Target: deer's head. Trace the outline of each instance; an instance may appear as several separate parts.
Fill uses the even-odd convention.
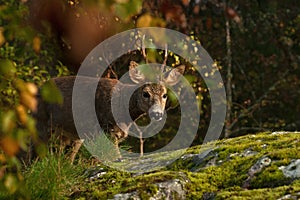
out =
[[[161,120],[164,114],[167,98],[167,86],[172,86],[178,83],[180,76],[184,73],[185,67],[183,64],[166,72],[161,72],[157,78],[155,82],[146,82],[150,78],[145,74],[145,70],[143,73],[136,63],[132,62],[130,65],[130,69],[129,74],[130,78],[133,82],[137,84],[141,84],[136,93],[137,97],[136,96],[137,105],[142,111],[148,114],[150,118],[157,121]],[[148,74],[151,76],[154,74]]]

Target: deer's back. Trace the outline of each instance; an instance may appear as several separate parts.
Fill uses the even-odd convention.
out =
[[[111,111],[111,97],[113,88],[119,81],[115,79],[100,78],[100,80],[95,78],[87,77],[77,77],[78,84],[81,88],[76,90],[76,95],[78,95],[81,99],[79,107],[80,109],[80,115],[86,120],[76,123],[82,131],[91,131],[90,127],[96,126],[99,123],[103,130],[107,130],[111,129],[115,124]],[[41,123],[40,126],[50,126],[54,129],[55,128],[61,128],[68,134],[67,136],[74,139],[78,138],[77,133],[74,122],[72,108],[72,102],[73,88],[76,77],[74,76],[69,76],[65,77],[60,77],[52,79],[60,91],[63,97],[63,105],[53,104],[48,104],[40,100],[39,104],[39,108],[37,117],[38,119],[38,123]],[[92,107],[97,109],[95,109],[98,120],[96,122],[91,114],[88,108]],[[96,91],[92,91],[91,88],[95,87],[95,83],[97,87]]]

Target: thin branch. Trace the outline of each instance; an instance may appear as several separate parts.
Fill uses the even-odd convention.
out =
[[[233,78],[232,69],[232,58],[231,43],[230,24],[229,20],[225,15],[226,23],[226,37],[227,61],[227,79],[226,86],[227,104],[227,109],[225,127],[225,137],[229,137],[231,133],[230,134],[231,121],[232,103],[232,76]],[[226,7],[226,3],[224,3],[225,8]]]
[[[259,98],[257,100],[252,106],[248,107],[246,112],[242,112],[238,117],[234,119],[228,128],[231,130],[239,120],[249,115],[249,113],[253,113],[254,111],[260,107],[261,103],[262,100],[264,99],[281,84],[284,79],[284,77],[290,73],[290,71],[288,68],[283,74],[283,76],[276,81],[273,85],[269,87],[267,91]]]
[[[250,81],[244,70],[239,62],[235,62],[234,60],[234,66],[237,66],[244,77],[246,81],[246,83],[250,86],[251,86]],[[251,93],[253,99],[256,99],[257,98],[255,94],[254,89]]]

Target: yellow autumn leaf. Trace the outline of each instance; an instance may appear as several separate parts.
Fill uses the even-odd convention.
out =
[[[5,38],[3,34],[4,30],[4,28],[2,27],[0,27],[0,46],[2,46],[5,42]]]
[[[6,162],[6,158],[4,154],[2,152],[0,155],[0,163],[5,163]],[[2,173],[1,172],[3,168],[0,168],[0,174]],[[1,179],[1,175],[0,175],[0,179]]]
[[[141,16],[140,16],[137,21],[137,26],[138,28],[145,27],[149,27],[151,25],[152,17],[150,14],[145,14]]]
[[[26,82],[26,87],[28,92],[32,95],[36,95],[38,91],[38,90],[37,86],[33,83],[28,82],[27,84]]]
[[[41,41],[40,37],[36,36],[33,38],[33,48],[36,53],[39,53],[41,48]]]
[[[8,155],[9,156],[14,156],[19,152],[20,148],[20,147],[17,141],[12,138],[8,136],[5,136],[5,137],[1,139],[0,144],[0,146],[4,153]]]
[[[21,91],[20,98],[21,104],[23,105],[32,111],[34,111],[34,113],[37,109],[37,105],[38,103],[36,98],[28,92],[26,91]]]
[[[162,18],[156,17],[151,16],[149,13],[147,13],[143,15],[138,18],[137,22],[137,26],[138,28],[143,27],[165,27],[166,25],[166,23]]]
[[[27,123],[27,119],[28,119],[27,113],[25,107],[21,105],[19,105],[17,107],[16,106],[17,116],[20,122],[24,125]]]

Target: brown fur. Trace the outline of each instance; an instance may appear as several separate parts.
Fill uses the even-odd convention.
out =
[[[70,158],[72,163],[83,141],[79,139],[74,123],[72,109],[72,94],[74,82],[76,78],[75,76],[70,76],[66,77],[61,77],[52,79],[60,90],[64,99],[63,105],[52,104],[48,104],[40,100],[37,114],[38,126],[41,135],[45,140],[49,140],[48,127],[56,128],[57,126],[63,130],[63,137],[65,141],[69,140],[73,141],[74,145]],[[98,122],[105,132],[110,132],[113,137],[118,152],[118,143],[128,136],[128,131],[132,123],[128,119],[120,117],[122,120],[121,125],[123,126],[122,131],[116,124],[111,109],[111,97],[117,83],[118,83],[118,89],[124,91],[132,89],[135,85],[122,83],[115,79],[101,78],[98,83],[98,79],[89,77],[77,77],[78,80],[83,87],[87,88],[81,95],[87,95],[90,91],[87,89],[93,84],[98,84],[95,95],[91,94],[91,96],[95,97],[95,108],[98,121],[96,122],[91,120],[90,116],[84,113],[84,105],[83,106],[83,111],[79,114],[86,115],[85,118],[89,124],[83,124],[82,128],[89,126],[93,126]],[[167,90],[163,83],[159,84],[151,83],[153,84],[144,84],[136,90],[134,92],[130,99],[129,106],[129,112],[133,121],[140,117],[142,114],[148,113],[152,117],[156,117],[156,120],[160,120],[160,115],[162,115],[165,108]],[[167,78],[163,81],[172,84],[177,83],[178,75],[183,73],[184,69],[184,65],[174,69],[172,75],[169,71]],[[135,83],[139,83],[135,78],[137,71],[133,71],[129,73],[131,78]],[[122,97],[120,95],[116,103],[120,105],[124,104]],[[91,99],[84,99],[84,104],[88,105],[92,103]],[[120,152],[119,155],[121,157]]]

